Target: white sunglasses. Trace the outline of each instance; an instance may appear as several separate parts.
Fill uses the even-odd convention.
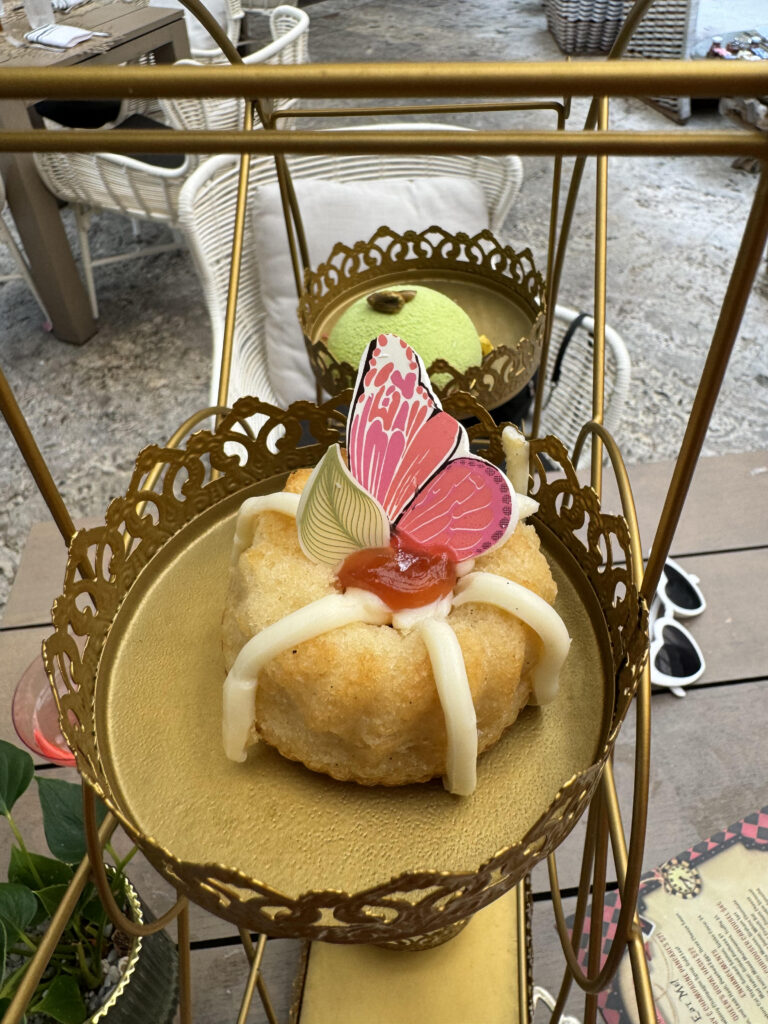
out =
[[[673,607],[666,603],[658,592],[652,601],[649,617],[649,630],[651,638],[650,655],[650,666],[651,682],[654,686],[666,688],[679,697],[685,697],[684,687],[700,679],[706,667],[702,651],[691,633],[672,616]]]
[[[699,586],[699,577],[689,573],[677,563],[668,557],[664,565],[657,592],[666,606],[671,609],[670,613],[679,618],[689,618],[700,614],[706,609],[706,602]]]

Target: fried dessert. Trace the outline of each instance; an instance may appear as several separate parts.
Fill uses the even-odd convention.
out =
[[[230,759],[245,760],[247,747],[261,738],[285,756],[336,779],[391,786],[421,782],[442,775],[449,791],[467,796],[475,787],[477,756],[495,743],[527,703],[543,703],[553,698],[570,639],[552,605],[557,591],[534,528],[522,521],[537,506],[498,469],[470,452],[465,430],[439,408],[420,359],[395,336],[378,336],[365,354],[350,413],[346,455],[332,445],[317,467],[293,473],[282,492],[245,501],[238,517],[229,591],[224,614],[223,647],[228,674],[224,692],[224,747]],[[527,483],[527,447],[511,427],[504,436],[508,469],[524,460],[526,468],[516,476]]]

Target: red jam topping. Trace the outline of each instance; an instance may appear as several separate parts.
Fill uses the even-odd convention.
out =
[[[447,553],[408,549],[395,534],[389,547],[363,549],[352,553],[346,558],[337,574],[338,579],[344,588],[357,587],[374,593],[393,611],[421,607],[449,594],[454,588],[457,578],[456,566]]]

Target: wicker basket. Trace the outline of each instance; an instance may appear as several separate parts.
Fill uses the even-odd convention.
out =
[[[609,51],[620,29],[624,17],[623,0],[546,0],[546,12],[548,28],[563,52],[569,54],[603,53]]]
[[[654,0],[630,39],[624,55],[628,59],[684,59],[689,56],[690,44],[697,18],[699,0]],[[691,116],[691,97],[677,97],[660,97],[648,98],[647,102],[675,121],[682,123]],[[624,0],[624,11],[628,14],[634,0]]]

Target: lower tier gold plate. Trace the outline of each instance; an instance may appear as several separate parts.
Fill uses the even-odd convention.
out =
[[[493,749],[479,759],[477,792],[467,799],[447,794],[438,780],[420,786],[370,788],[334,781],[287,760],[263,744],[252,750],[245,765],[227,761],[221,743],[221,694],[225,676],[220,635],[236,511],[245,496],[281,488],[284,473],[237,490],[187,519],[127,583],[109,624],[103,624],[103,646],[90,679],[88,650],[70,674],[81,688],[62,699],[63,724],[84,775],[104,797],[156,867],[193,900],[234,923],[276,935],[297,935],[342,942],[379,941],[429,932],[471,914],[505,892],[567,835],[588,802],[632,690],[632,680],[617,687],[618,650],[596,592],[574,552],[542,515],[537,526],[558,587],[557,607],[573,639],[556,701],[544,708],[528,708]],[[157,501],[161,523],[165,512],[163,497],[182,502],[199,493],[192,473],[175,498],[170,487]],[[81,591],[57,601],[56,616],[66,609],[77,630]],[[67,637],[61,632],[45,643],[49,670]],[[158,529],[152,517],[133,518],[131,534]],[[98,629],[94,627],[91,647],[98,654]],[[91,600],[98,604],[99,590],[90,583]],[[622,580],[623,601],[631,588]]]

